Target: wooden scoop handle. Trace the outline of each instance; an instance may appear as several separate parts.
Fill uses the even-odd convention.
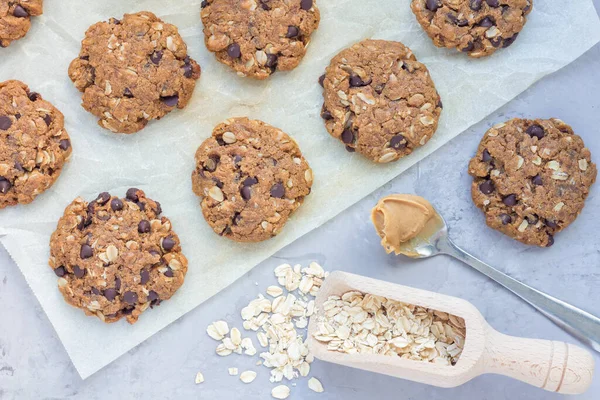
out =
[[[580,394],[586,391],[591,383],[594,370],[594,360],[589,352],[577,346],[563,342],[533,339],[518,338],[502,334],[489,327],[483,359],[485,372],[505,375],[544,389],[550,391],[566,394]]]

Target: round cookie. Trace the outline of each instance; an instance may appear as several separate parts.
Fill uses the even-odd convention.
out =
[[[181,250],[179,238],[171,229],[171,223],[167,217],[162,217],[160,204],[146,197],[143,191],[131,187],[123,199],[105,192],[89,203],[78,197],[66,208],[50,241],[50,266],[58,277],[58,287],[66,301],[73,306],[83,309],[87,315],[96,316],[108,323],[124,318],[131,324],[135,323],[143,311],[170,298],[183,283],[187,268],[187,261]]]
[[[232,68],[241,76],[248,76],[258,79],[265,79],[276,71],[285,71],[294,69],[304,57],[311,35],[319,26],[320,14],[314,0],[203,0],[201,14],[204,27],[205,44],[209,51],[214,52],[218,60]]]
[[[187,47],[174,25],[163,22],[150,12],[140,12],[135,14],[125,14],[122,20],[112,18],[109,22],[98,22],[87,30],[78,59],[72,61],[69,68],[69,76],[77,88],[82,92],[83,108],[100,118],[99,125],[114,132],[131,134],[143,129],[150,120],[161,118],[176,108],[184,108],[189,102],[200,74],[200,66],[187,55]]]
[[[64,128],[64,115],[47,101],[43,100],[41,95],[31,91],[24,83],[14,80],[0,82],[0,209],[13,205],[30,203],[40,194],[53,185],[60,174],[64,164],[71,156],[71,145],[69,137]]]
[[[195,156],[196,168],[192,175],[192,184],[194,192],[202,199],[201,206],[205,219],[217,234],[239,242],[258,242],[271,238],[280,232],[290,216],[302,203],[311,190],[313,175],[296,142],[284,132],[261,121],[244,118],[232,118],[216,126],[211,137],[205,140],[198,149]]]
[[[476,58],[490,55],[500,48],[505,48],[509,46],[516,40],[519,33],[523,28],[527,20],[526,16],[531,12],[533,0],[412,0],[411,7],[419,23],[437,47],[454,48]]]
[[[0,0],[0,47],[8,47],[12,41],[17,40],[24,37],[30,29],[31,23],[31,16],[38,16],[43,14],[43,0]]]
[[[342,51],[332,59],[320,81],[324,89],[324,102],[321,113],[328,131],[333,137],[339,139],[350,152],[357,151],[377,163],[386,163],[400,159],[426,143],[436,131],[442,108],[440,98],[426,67],[416,60],[410,49],[398,42],[379,40],[364,40]]]
[[[480,144],[476,155],[469,163],[469,174],[473,176],[472,197],[475,205],[485,213],[487,225],[517,240],[529,245],[550,246],[554,243],[554,235],[572,223],[582,210],[591,185],[595,182],[597,170],[590,153],[579,136],[574,134],[572,128],[559,119],[540,120],[513,119],[497,125],[487,131]]]

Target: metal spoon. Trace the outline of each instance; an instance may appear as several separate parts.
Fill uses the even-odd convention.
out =
[[[485,263],[453,243],[448,236],[448,227],[442,216],[437,212],[437,217],[430,221],[431,226],[427,228],[427,237],[419,236],[406,243],[406,250],[401,253],[412,258],[426,258],[444,254],[449,255],[469,265],[506,288],[524,300],[546,316],[559,326],[600,353],[600,318],[529,286],[505,274]]]

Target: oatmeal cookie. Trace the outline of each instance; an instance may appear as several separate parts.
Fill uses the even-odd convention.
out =
[[[113,18],[109,21],[96,23],[87,30],[82,46],[79,57],[72,61],[69,68],[69,76],[76,86],[83,94],[83,108],[100,118],[99,125],[114,132],[125,133],[134,133],[144,128],[150,120],[161,118],[176,108],[184,108],[189,102],[200,74],[200,66],[187,55],[187,47],[174,25],[163,22],[150,12],[140,12],[135,14],[127,14],[120,20]]]
[[[379,40],[364,40],[342,51],[332,59],[320,81],[324,89],[324,102],[321,114],[329,133],[343,143],[350,152],[357,151],[377,163],[386,163],[397,160],[413,152],[414,149],[425,144],[435,134],[442,109],[440,97],[426,67],[416,59],[409,48],[398,42]]]
[[[38,16],[43,14],[43,0],[0,0],[0,47],[6,47],[10,45],[12,41],[23,38],[29,30],[31,25],[31,16]]]
[[[480,144],[476,155],[469,163],[469,174],[473,176],[472,197],[475,204],[485,213],[487,225],[517,240],[529,245],[550,246],[554,243],[554,235],[572,223],[583,209],[585,200],[597,175],[596,165],[592,162],[590,153],[580,136],[574,134],[572,128],[559,119],[541,120],[513,119],[497,125],[487,131]]]
[[[64,115],[38,93],[30,91],[27,85],[19,81],[11,80],[0,83],[0,209],[13,205],[30,203],[40,194],[53,185],[61,173],[63,166],[71,154],[71,142],[64,126]]]
[[[412,0],[411,7],[419,23],[431,38],[437,47],[455,48],[475,58],[489,56],[499,49],[508,47],[514,42],[527,21],[527,15],[531,12],[533,0]]]
[[[183,283],[187,270],[187,261],[182,252],[178,236],[171,228],[171,223],[167,217],[159,217],[162,211],[159,203],[147,198],[143,191],[131,187],[123,199],[105,192],[89,203],[81,198],[75,199],[66,209],[50,241],[50,266],[58,277],[58,286],[66,301],[73,306],[80,308],[88,315],[95,316],[108,323],[124,318],[132,324],[137,321],[142,312],[170,298]]]
[[[219,61],[235,70],[241,76],[248,76],[258,79],[265,79],[276,71],[287,71],[296,68],[304,56],[311,35],[319,26],[320,14],[314,0],[204,0],[202,4],[201,16],[204,26],[205,44],[209,51],[214,52]]]
[[[193,190],[201,199],[201,207],[205,219],[217,234],[239,242],[256,242],[268,239],[276,235],[283,227],[292,213],[301,205],[305,197],[310,193],[313,180],[312,171],[295,141],[282,131],[261,121],[244,118],[232,118],[216,126],[211,137],[205,140],[196,152],[196,168],[192,175]]]

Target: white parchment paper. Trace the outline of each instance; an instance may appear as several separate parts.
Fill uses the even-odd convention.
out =
[[[73,141],[73,157],[55,186],[30,205],[0,209],[0,240],[18,265],[49,318],[82,378],[88,377],[233,282],[266,257],[344,210],[519,94],[537,80],[567,65],[600,40],[600,24],[591,0],[536,0],[527,25],[514,45],[486,59],[473,60],[453,50],[436,49],[415,21],[407,0],[318,0],[322,21],[299,68],[289,73],[278,73],[264,82],[241,78],[216,61],[204,46],[199,12],[201,1],[147,0],[46,0],[44,16],[36,18],[27,37],[0,51],[0,80],[21,79],[57,106],[65,115],[66,127]],[[105,190],[123,196],[127,187],[141,187],[152,198],[159,201],[181,239],[183,248],[190,262],[185,284],[171,300],[144,314],[133,327],[124,322],[108,325],[66,304],[56,287],[56,277],[47,264],[49,238],[66,205],[80,194],[90,200]],[[319,115],[323,95],[317,81],[332,56],[352,43],[368,37],[403,41],[429,68],[444,104],[440,127],[431,141],[416,153],[392,165],[374,165],[348,152],[327,134]],[[191,54],[204,69],[190,105],[184,110],[174,112],[133,136],[116,135],[97,127],[95,118],[80,107],[80,95],[67,76],[68,63],[77,56],[85,30],[94,22],[145,9],[178,26]],[[260,244],[235,244],[214,234],[203,219],[190,182],[195,149],[211,132],[214,125],[233,115],[261,119],[286,131],[298,141],[315,174],[314,190],[278,237]],[[466,168],[466,163],[452,168]]]

